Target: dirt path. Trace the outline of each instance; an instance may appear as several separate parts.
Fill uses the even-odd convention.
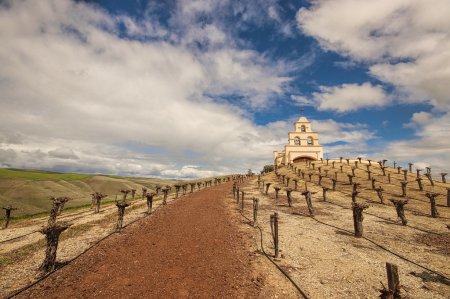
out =
[[[177,298],[258,298],[261,289],[252,282],[252,258],[246,249],[247,243],[245,234],[238,234],[237,221],[238,216],[232,213],[225,198],[233,183],[227,183],[203,190],[184,197],[158,210],[151,216],[127,228],[121,234],[110,237],[75,261],[15,298]]]

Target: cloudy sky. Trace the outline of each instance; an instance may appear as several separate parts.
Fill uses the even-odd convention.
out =
[[[319,142],[324,145],[325,157],[363,157],[375,160],[383,158],[406,165],[409,161],[420,167],[431,166],[434,174],[450,170],[450,2],[446,0],[341,0],[293,1],[255,0],[241,1],[213,0],[129,1],[0,0],[0,167],[43,169],[64,172],[98,173],[171,178],[186,178],[245,172],[250,168],[256,171],[272,162],[273,150],[281,151],[303,106],[305,116],[313,122],[313,130],[319,132]]]

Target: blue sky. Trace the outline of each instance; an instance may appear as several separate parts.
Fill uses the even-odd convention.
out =
[[[2,1],[0,10],[0,167],[45,169],[57,171],[185,178],[201,177],[258,170],[272,162],[273,150],[281,151],[302,107],[324,146],[325,156],[395,160],[402,165],[412,161],[418,167],[432,166],[434,175],[450,169],[449,109],[450,95],[450,3],[444,0],[308,1],[255,0],[251,1],[203,0],[179,1],[81,1],[59,0],[37,1]]]

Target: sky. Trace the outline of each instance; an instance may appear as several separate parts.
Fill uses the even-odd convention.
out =
[[[222,0],[159,1],[127,0],[74,1],[70,0],[2,0],[0,4],[0,168],[41,169],[60,172],[95,173],[151,177],[186,179],[262,170],[264,165],[273,164],[273,150],[281,152],[301,112],[312,122],[312,130],[319,132],[319,143],[324,146],[324,158],[344,158],[388,159],[387,165],[414,163],[414,168],[430,166],[435,176],[450,169],[450,0],[338,0],[295,1],[255,0],[240,1]]]

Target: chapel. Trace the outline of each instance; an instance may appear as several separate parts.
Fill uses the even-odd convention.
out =
[[[311,122],[308,121],[307,118],[302,116],[294,125],[294,131],[288,133],[288,143],[285,148],[281,153],[274,151],[274,165],[276,169],[280,167],[285,166],[289,163],[294,163],[308,161],[314,161],[323,159],[323,146],[319,145],[318,136],[318,132],[313,132],[311,128]]]

